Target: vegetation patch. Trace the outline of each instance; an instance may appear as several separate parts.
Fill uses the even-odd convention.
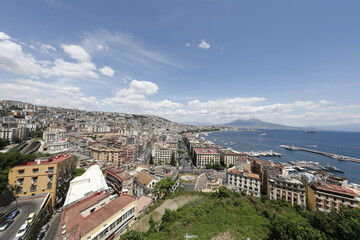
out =
[[[260,199],[230,191],[222,187],[218,191],[213,193],[183,192],[172,194],[156,209],[145,214],[142,219],[147,219],[147,222],[136,222],[139,226],[148,225],[139,232],[138,228],[132,228],[131,234],[137,238],[128,238],[126,233],[121,239],[153,240],[184,239],[185,235],[196,235],[198,240],[239,239],[247,239],[286,240],[291,239],[295,240],[360,239],[360,208],[344,208],[337,212],[326,213],[317,211],[310,212],[298,206],[291,206],[288,202],[280,201],[270,201],[264,197]],[[177,201],[184,203],[184,199],[192,199],[181,205]],[[177,197],[170,199],[173,195]]]

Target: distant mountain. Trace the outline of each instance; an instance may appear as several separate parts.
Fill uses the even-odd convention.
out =
[[[351,124],[334,125],[316,126],[317,125],[309,126],[309,128],[325,130],[340,131],[360,131],[360,124],[356,124],[350,123]]]
[[[231,123],[221,124],[227,126],[232,126],[242,128],[252,128],[271,129],[301,129],[301,128],[289,126],[282,125],[271,123],[265,122],[255,118],[254,118],[247,120],[242,120],[240,119],[230,122]]]

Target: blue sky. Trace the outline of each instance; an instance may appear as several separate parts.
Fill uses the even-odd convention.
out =
[[[96,110],[158,115],[179,122],[200,122],[223,123],[240,118],[245,119],[256,117],[266,121],[296,126],[360,123],[360,2],[323,0],[313,1],[241,1],[199,0],[167,1],[74,1],[42,0],[26,1],[8,0],[2,2],[0,10],[0,98],[19,100],[36,104]]]

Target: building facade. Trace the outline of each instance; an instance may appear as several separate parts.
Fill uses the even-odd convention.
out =
[[[352,208],[359,207],[360,198],[358,194],[350,189],[345,187],[332,184],[321,181],[314,181],[308,185],[307,190],[308,209],[311,210],[329,211],[334,209],[338,210],[342,207],[348,207]]]
[[[57,239],[62,240],[95,240],[118,239],[120,235],[127,227],[132,220],[136,217],[137,208],[137,201],[136,197],[130,195],[124,194],[119,197],[115,198],[105,191],[102,191],[91,195],[81,201],[74,204],[64,209],[59,226]]]
[[[241,170],[236,167],[234,167],[227,170],[226,175],[227,184],[229,188],[239,192],[243,192],[249,195],[255,196],[256,197],[260,197],[261,185],[261,183],[260,178],[258,174],[249,173],[246,169]]]
[[[123,150],[118,148],[112,148],[101,146],[89,146],[90,156],[95,160],[107,162],[110,162],[117,165],[121,166],[124,162]]]
[[[293,205],[299,205],[306,209],[306,192],[305,185],[299,180],[295,178],[288,176],[280,175],[276,175],[278,176],[273,176],[269,177],[267,185],[267,194],[270,200],[279,200],[281,199],[289,202]]]
[[[38,158],[33,162],[29,162],[15,166],[9,172],[8,181],[14,192],[15,196],[21,197],[26,196],[32,196],[44,193],[50,193],[52,201],[52,207],[54,207],[65,199],[66,194],[75,164],[75,157],[71,155],[61,155],[54,157]]]
[[[207,164],[220,164],[220,154],[216,149],[210,148],[194,148],[194,161],[195,165],[199,168],[205,168]]]

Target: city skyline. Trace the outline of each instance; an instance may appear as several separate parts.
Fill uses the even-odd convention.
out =
[[[224,123],[239,119],[259,118],[265,121],[294,126],[321,125],[360,123],[359,73],[360,51],[359,45],[360,31],[357,26],[360,22],[359,9],[360,3],[353,1],[342,3],[334,1],[303,1],[298,3],[285,1],[270,2],[220,1],[181,1],[172,2],[164,1],[135,3],[112,1],[107,4],[91,1],[86,4],[51,0],[17,3],[13,1],[5,2],[0,12],[0,99],[10,99],[42,105],[90,110],[157,115],[176,122],[199,122]]]

